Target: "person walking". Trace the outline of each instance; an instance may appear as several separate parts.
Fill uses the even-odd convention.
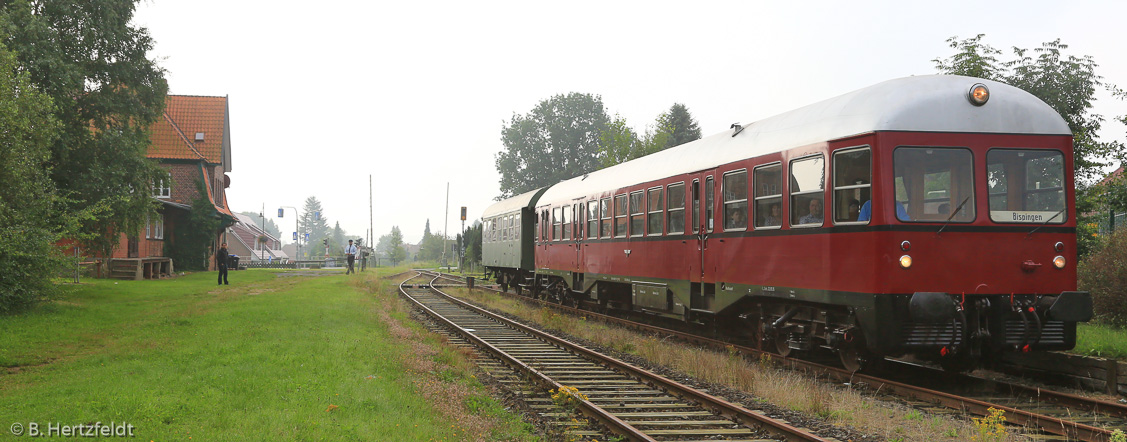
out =
[[[353,240],[348,240],[348,245],[345,250],[347,261],[347,269],[346,274],[355,273],[354,268],[354,263],[355,257],[357,253],[357,247],[353,244]]]
[[[218,277],[218,285],[229,285],[228,280],[228,254],[227,243],[222,243],[220,248],[217,252],[215,257],[219,272]]]

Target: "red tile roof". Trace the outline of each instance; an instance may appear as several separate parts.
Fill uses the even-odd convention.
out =
[[[217,164],[223,163],[223,148],[226,131],[227,109],[227,97],[170,95],[166,99],[166,109],[162,119],[153,126],[151,137],[152,143],[147,154],[148,158],[165,159],[203,159],[210,163]],[[195,141],[197,133],[204,133],[204,141]]]

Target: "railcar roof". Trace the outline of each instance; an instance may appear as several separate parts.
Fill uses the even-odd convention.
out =
[[[539,188],[498,202],[486,208],[482,215],[483,219],[502,214],[516,211],[524,207],[531,207],[530,204],[534,204],[537,196],[545,190],[545,188]]]
[[[929,75],[894,79],[746,125],[734,138],[730,130],[556,184],[545,192],[540,201],[554,203],[635,184],[708,169],[723,164],[793,148],[878,131],[907,131],[1071,135],[1066,122],[1050,107],[1035,96],[1013,86],[978,78],[948,75]],[[967,98],[968,91],[976,83],[986,84],[990,91],[990,100],[981,107],[972,105]]]

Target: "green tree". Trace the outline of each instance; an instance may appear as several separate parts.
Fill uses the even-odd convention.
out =
[[[669,111],[658,116],[656,127],[662,130],[668,131],[668,136],[665,140],[666,144],[664,148],[672,147],[700,139],[702,135],[697,121],[693,118],[685,105],[680,103],[676,103],[671,106]]]
[[[51,154],[47,167],[51,178],[67,205],[57,209],[65,213],[82,213],[82,221],[72,236],[80,238],[87,248],[109,256],[118,243],[118,233],[140,232],[147,215],[155,215],[156,204],[150,196],[152,183],[167,174],[145,157],[149,143],[148,129],[162,115],[167,88],[164,71],[147,55],[154,45],[147,30],[130,25],[136,0],[94,0],[78,2],[63,0],[10,0],[0,4],[0,40],[18,55],[20,69],[43,92],[53,99],[56,119],[61,123],[61,133],[51,145]]]
[[[53,184],[48,177],[48,164],[51,146],[58,134],[59,125],[52,114],[53,106],[50,98],[38,90],[30,81],[29,74],[20,67],[14,54],[0,44],[0,135],[0,199],[0,314],[10,313],[27,307],[54,294],[58,290],[50,278],[61,268],[63,260],[55,245],[66,222],[60,219],[56,208],[59,204]]]
[[[301,248],[306,259],[315,259],[322,258],[324,251],[323,240],[331,238],[331,229],[328,224],[328,220],[324,215],[323,209],[320,201],[315,196],[311,196],[306,199],[303,210],[298,222],[299,226],[299,233],[303,241],[305,233],[309,233],[309,239],[306,247]]]
[[[443,248],[443,236],[437,235],[431,233],[429,219],[427,221],[422,239],[419,244],[420,246],[416,259],[420,261],[435,261],[441,258]]]
[[[458,244],[462,251],[465,261],[465,266],[470,267],[481,264],[482,224],[480,221],[475,220],[471,226],[466,229],[464,235],[458,234]]]
[[[503,126],[501,140],[505,148],[495,156],[495,164],[500,176],[500,189],[502,198],[522,193],[596,170],[600,167],[600,134],[611,124],[599,95],[571,93],[565,95],[557,95],[542,101],[526,115],[513,115],[511,121]]]
[[[1001,51],[981,42],[985,34],[978,34],[977,36],[963,40],[958,40],[958,36],[949,38],[947,42],[950,47],[957,50],[956,54],[946,59],[932,59],[940,73],[951,75],[960,75],[1000,81],[1001,69],[996,57]]]
[[[397,226],[393,226],[387,240],[387,249],[388,257],[394,266],[395,265],[405,260],[407,256],[407,252],[403,244],[403,237],[401,231]]]
[[[333,256],[343,255],[347,241],[346,234],[340,226],[339,221],[334,226],[329,244],[330,254]],[[361,244],[357,244],[358,248]]]
[[[165,254],[172,259],[176,269],[181,270],[207,270],[213,241],[217,238],[217,233],[221,225],[221,221],[215,207],[207,196],[206,187],[198,178],[195,183],[199,195],[193,201],[189,215],[184,221],[175,223],[173,227],[173,235],[170,241],[165,242]]]
[[[603,167],[607,167],[638,158],[672,147],[671,141],[675,128],[670,125],[668,114],[662,113],[657,119],[655,125],[648,127],[645,133],[639,138],[626,124],[625,120],[617,115],[608,128],[600,134],[600,141],[602,150],[601,163]]]

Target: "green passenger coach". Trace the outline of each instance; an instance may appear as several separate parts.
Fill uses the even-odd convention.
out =
[[[536,218],[534,214],[534,208],[541,195],[548,189],[545,187],[521,194],[494,204],[487,208],[483,214],[483,235],[482,240],[483,262],[488,274],[492,274],[504,289],[514,285],[520,291],[520,285],[534,270],[534,243],[530,241],[521,242],[521,238],[533,238],[536,230]]]

